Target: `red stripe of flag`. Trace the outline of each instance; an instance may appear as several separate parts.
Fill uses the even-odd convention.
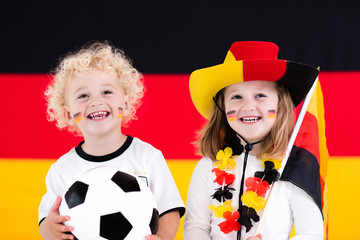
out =
[[[297,146],[305,149],[312,153],[316,158],[317,160],[320,165],[319,158],[320,160],[319,145],[318,128],[317,119],[315,116],[308,112],[307,112],[304,117],[303,122],[296,139],[294,143]]]

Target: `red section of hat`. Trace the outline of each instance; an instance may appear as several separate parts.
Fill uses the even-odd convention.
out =
[[[269,81],[276,81],[283,77],[286,71],[286,67],[287,65],[286,61],[282,60],[256,60],[252,61],[244,61],[243,64],[243,69],[244,81],[262,80]]]
[[[270,42],[252,41],[242,41],[240,42],[236,42],[231,45],[230,50],[234,56],[237,61],[242,60],[268,59],[277,59],[279,47],[275,44]]]

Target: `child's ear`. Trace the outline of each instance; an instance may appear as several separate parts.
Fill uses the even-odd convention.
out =
[[[70,108],[67,106],[64,107],[66,111],[65,110],[64,116],[65,114],[65,117],[69,123],[73,125],[74,124],[73,117],[71,115]]]
[[[127,95],[124,96],[123,107],[123,115],[126,116],[130,114],[131,112],[131,105],[129,100],[129,96]]]

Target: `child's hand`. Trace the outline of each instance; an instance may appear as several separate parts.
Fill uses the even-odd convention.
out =
[[[63,224],[63,222],[67,221],[71,218],[68,216],[60,216],[59,213],[59,209],[61,202],[62,198],[58,196],[54,202],[51,208],[47,217],[41,222],[40,227],[40,233],[43,238],[43,239],[47,240],[74,239],[73,235],[66,233],[73,231],[73,227],[67,226]]]
[[[256,235],[257,236],[247,238],[246,240],[262,240],[262,236],[263,235],[260,234]]]
[[[147,240],[160,240],[162,239],[155,235],[149,235],[144,238]]]

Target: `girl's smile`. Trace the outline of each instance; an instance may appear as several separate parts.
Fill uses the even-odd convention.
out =
[[[277,109],[278,103],[278,94],[276,88],[276,83],[267,81],[252,81],[250,82],[244,82],[233,84],[225,88],[224,97],[225,108],[229,124],[232,129],[243,137],[247,142],[255,142],[261,140],[269,133],[275,122],[276,118],[274,117],[268,117],[270,111],[271,116],[275,116],[275,109]]]
[[[241,121],[246,124],[250,124],[258,122],[261,118],[261,117],[252,116],[250,117],[241,117],[240,120]]]

